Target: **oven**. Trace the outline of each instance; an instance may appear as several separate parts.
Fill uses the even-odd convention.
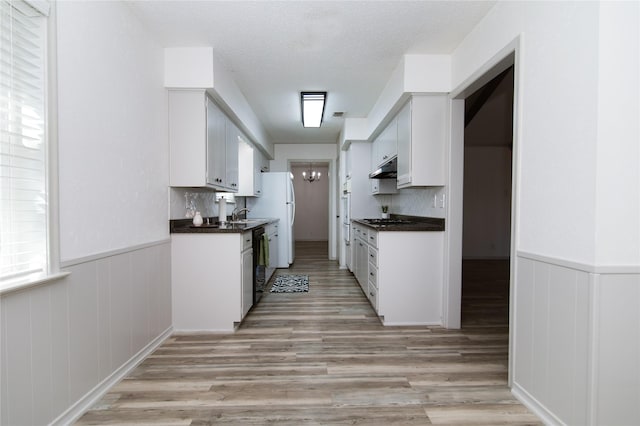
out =
[[[255,306],[262,296],[265,290],[266,285],[265,274],[266,265],[261,265],[260,260],[261,254],[264,249],[265,239],[264,240],[265,230],[264,226],[260,226],[252,231],[253,264],[253,294],[254,292],[253,305]]]

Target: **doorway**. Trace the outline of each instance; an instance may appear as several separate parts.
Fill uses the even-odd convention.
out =
[[[512,351],[513,347],[513,328],[514,312],[511,308],[514,295],[516,268],[515,255],[517,236],[519,170],[517,166],[519,162],[518,145],[520,130],[520,97],[518,88],[521,80],[519,61],[521,44],[521,37],[516,37],[493,57],[478,68],[451,93],[450,117],[451,121],[450,148],[448,154],[449,174],[447,221],[449,230],[446,236],[445,265],[445,278],[443,324],[448,328],[461,328],[462,292],[462,282],[464,209],[463,194],[464,190],[465,126],[465,100],[511,66],[513,70],[513,85],[511,111],[512,122],[511,127],[512,139],[511,160],[510,226],[509,239],[508,278],[505,283],[509,290],[508,315],[508,319],[509,353],[508,357],[510,386],[513,367]]]
[[[296,199],[296,214],[293,233],[295,243],[302,242],[329,242],[329,162],[313,161],[311,162],[290,162],[290,170],[294,177],[293,180]]]
[[[464,142],[462,242],[462,284],[461,325],[484,324],[509,327],[512,181],[514,70],[513,64],[465,98],[464,117]]]

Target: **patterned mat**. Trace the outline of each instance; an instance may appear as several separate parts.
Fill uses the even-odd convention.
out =
[[[284,293],[305,292],[309,292],[309,282],[308,275],[277,275],[271,288],[270,292],[277,293]]]

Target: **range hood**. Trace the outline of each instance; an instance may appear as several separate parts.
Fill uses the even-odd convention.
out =
[[[397,179],[397,157],[394,157],[389,160],[381,165],[380,167],[369,174],[369,178],[374,179]]]

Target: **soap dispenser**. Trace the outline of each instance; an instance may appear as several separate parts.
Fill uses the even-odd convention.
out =
[[[198,211],[197,210],[193,218],[193,225],[197,226],[201,226],[203,223],[203,219],[200,212]]]

